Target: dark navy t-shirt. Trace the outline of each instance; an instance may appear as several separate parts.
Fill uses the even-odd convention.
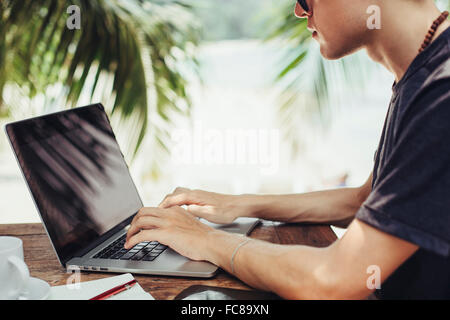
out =
[[[401,80],[394,85],[392,98],[375,159],[373,174],[372,191],[357,213],[356,218],[378,229],[419,246],[419,250],[388,278],[376,293],[379,298],[386,299],[450,299],[450,27],[416,57]]]

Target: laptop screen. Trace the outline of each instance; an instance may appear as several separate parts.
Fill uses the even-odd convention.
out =
[[[143,206],[102,105],[98,104],[22,121],[7,125],[6,130],[29,187],[51,240],[61,262],[65,262],[77,252],[90,244],[115,226],[134,214]]]

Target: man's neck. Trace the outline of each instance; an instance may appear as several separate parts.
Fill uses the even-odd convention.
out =
[[[381,19],[382,23],[381,29],[367,31],[374,33],[366,47],[369,56],[375,61],[385,66],[389,71],[393,73],[397,82],[402,78],[411,63],[418,54],[418,51],[422,44],[433,22],[439,15],[439,11],[432,2],[425,1],[420,4],[411,2],[411,5],[405,6],[403,1],[388,1],[385,6],[381,11],[382,15]],[[444,21],[437,30],[433,38],[434,41],[450,24],[448,21]]]

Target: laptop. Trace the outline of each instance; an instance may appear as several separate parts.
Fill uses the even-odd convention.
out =
[[[136,213],[142,208],[143,204],[128,169],[102,104],[95,104],[12,123],[6,125],[5,130],[42,221],[61,265],[66,268],[102,272],[127,273],[212,278],[219,268],[206,261],[193,261],[177,253],[166,246],[155,241],[143,242],[128,250],[123,248],[128,227]],[[242,218],[229,225],[210,225],[223,230],[246,235],[250,233],[259,221],[255,219]]]

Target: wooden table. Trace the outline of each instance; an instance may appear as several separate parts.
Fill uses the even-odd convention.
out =
[[[23,241],[25,261],[29,268],[31,276],[47,281],[51,286],[64,285],[70,275],[59,263],[42,224],[18,224],[0,225],[0,235],[20,237]],[[317,225],[284,224],[265,221],[251,232],[250,237],[275,243],[284,244],[299,244],[320,247],[326,247],[336,240],[336,236],[329,226]],[[144,290],[152,294],[155,299],[172,299],[183,290],[192,285],[204,285],[243,289],[251,289],[238,279],[225,272],[220,270],[216,276],[210,279],[188,278],[157,276],[148,276],[134,275]],[[81,282],[112,276],[111,273],[99,273],[81,272]]]

